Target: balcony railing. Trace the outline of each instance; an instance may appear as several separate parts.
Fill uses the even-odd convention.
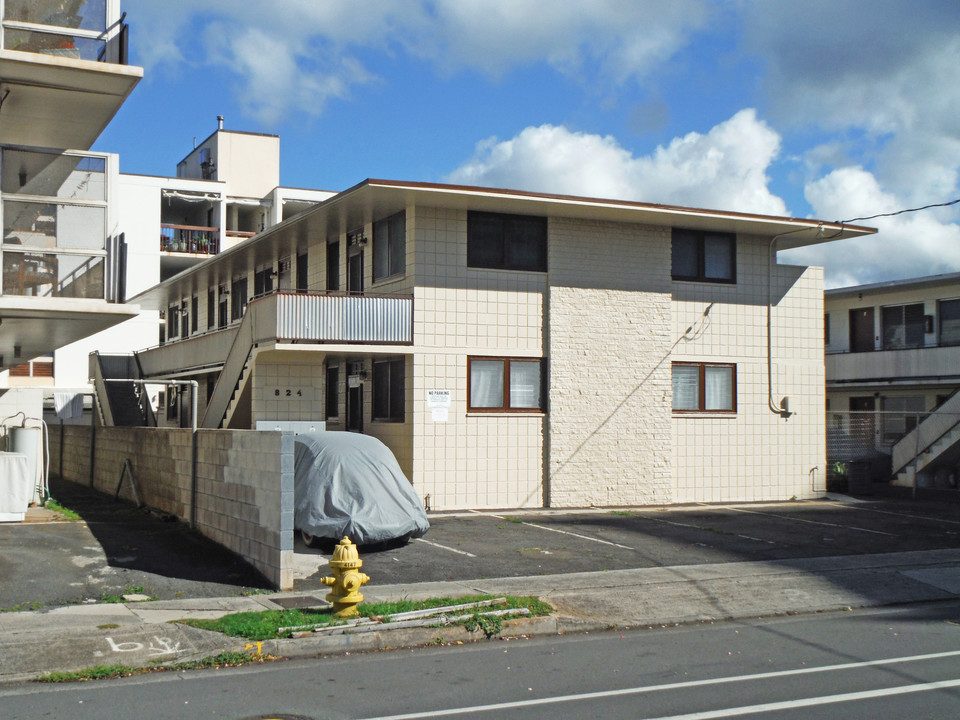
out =
[[[7,0],[4,4],[2,43],[4,49],[53,56],[127,65],[127,49],[128,27],[124,21],[125,13],[118,18],[108,18],[108,4],[103,0],[77,0],[71,3],[59,3],[59,8],[53,3],[30,0]]]
[[[960,376],[960,345],[898,350],[879,350],[870,352],[830,354],[826,354],[826,375],[829,383],[852,382],[870,379],[877,380],[902,380],[922,378],[944,378]]]
[[[160,251],[215,255],[218,251],[219,228],[210,227],[161,223]]]

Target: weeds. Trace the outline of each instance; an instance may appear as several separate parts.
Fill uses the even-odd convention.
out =
[[[61,515],[64,520],[75,521],[82,520],[79,514],[72,510],[64,507],[57,502],[54,498],[50,497],[44,504],[45,508]]]
[[[28,601],[17,604],[8,608],[0,608],[0,613],[13,612],[21,612],[34,611],[39,610],[42,606],[42,602],[35,600],[33,601]]]
[[[112,594],[105,592],[99,598],[99,603],[112,604],[121,604],[127,602],[124,595],[141,595],[145,594],[145,590],[144,586],[127,586],[120,594]],[[154,600],[158,598],[151,596],[150,599]]]
[[[180,671],[199,669],[232,667],[278,659],[269,655],[253,655],[241,652],[224,652],[217,655],[199,660],[169,665],[136,666],[114,665],[103,665],[72,672],[54,672],[37,678],[37,682],[53,683],[78,682],[126,677],[153,672]]]

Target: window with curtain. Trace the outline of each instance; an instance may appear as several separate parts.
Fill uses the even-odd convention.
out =
[[[542,359],[516,358],[468,358],[468,382],[469,388],[468,411],[515,412],[542,412],[544,407],[543,396],[543,363]]]
[[[960,345],[960,299],[943,300],[938,303],[939,319],[939,345]]]
[[[882,307],[882,334],[884,350],[914,348],[924,347],[924,303],[917,303],[908,305]]]
[[[736,412],[736,366],[732,364],[706,363],[672,363],[673,410],[677,412]]]
[[[547,217],[513,215],[472,211],[468,213],[467,236],[467,258],[469,267],[481,268],[547,272]]]
[[[732,234],[673,228],[672,233],[672,264],[671,275],[673,280],[736,283],[736,236]]]
[[[405,271],[405,235],[406,229],[405,212],[400,212],[384,220],[375,222],[373,226],[373,282],[397,275],[402,275]]]

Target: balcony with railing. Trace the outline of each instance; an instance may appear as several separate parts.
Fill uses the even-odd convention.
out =
[[[923,347],[855,352],[827,353],[826,358],[826,376],[831,384],[864,381],[908,381],[948,379],[960,380],[960,345],[931,345]]]
[[[160,250],[164,252],[213,255],[218,253],[220,228],[214,227],[161,223],[160,240]]]
[[[128,27],[124,22],[125,14],[112,18],[113,3],[103,0],[73,0],[67,3],[60,0],[4,0],[3,7],[2,49],[34,53],[47,56],[87,60],[127,65],[127,45]]]

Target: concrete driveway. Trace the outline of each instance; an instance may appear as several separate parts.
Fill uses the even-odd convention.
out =
[[[774,560],[790,568],[807,558],[960,548],[960,505],[882,500],[858,501],[842,499],[810,502],[606,510],[481,512],[431,515],[431,532],[405,547],[363,554],[364,568],[376,585],[559,574],[594,571]],[[80,512],[83,522],[0,524],[0,609],[46,607],[100,599],[142,587],[145,594],[162,599],[217,597],[260,592],[264,582],[250,566],[179,522],[169,522],[74,484],[53,482],[53,493],[64,505]],[[327,571],[327,556],[296,541],[297,591],[327,591],[319,580]]]

